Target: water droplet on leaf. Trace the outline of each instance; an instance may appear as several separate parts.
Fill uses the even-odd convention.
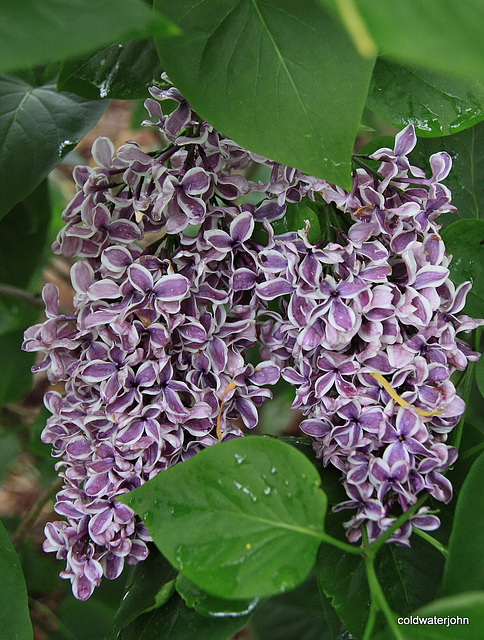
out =
[[[76,147],[79,141],[75,139],[73,140],[65,139],[67,140],[62,141],[58,147],[58,153],[59,157],[63,158],[64,157],[71,151]]]

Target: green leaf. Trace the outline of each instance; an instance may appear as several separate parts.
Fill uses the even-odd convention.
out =
[[[42,180],[79,141],[82,136],[97,122],[108,104],[88,101],[72,94],[56,92],[55,80],[50,80],[38,86],[33,77],[29,80],[11,75],[0,75],[0,186],[2,194],[0,205],[0,219],[19,202],[28,196]]]
[[[416,149],[411,156],[412,161],[419,166],[426,167],[431,154],[441,151],[446,151],[452,157],[453,167],[445,183],[452,192],[452,202],[458,209],[457,214],[448,215],[449,222],[457,218],[465,219],[470,218],[478,219],[484,217],[484,181],[480,178],[484,173],[484,123],[480,123],[471,128],[454,135],[441,138],[429,139],[419,139]]]
[[[130,100],[135,99],[143,99],[148,97],[148,87],[160,83],[160,76],[163,70],[159,61],[153,40],[141,40],[143,41],[120,42],[95,53],[64,62],[58,77],[57,88],[61,91],[69,91],[89,99],[96,99],[105,98]]]
[[[465,309],[468,314],[475,317],[481,317],[484,312],[484,220],[459,220],[442,230],[441,234],[445,244],[447,252],[454,257],[450,265],[451,279],[457,284],[470,280],[474,285],[468,295]]]
[[[279,440],[291,445],[306,456],[319,473],[322,487],[328,501],[328,505],[333,506],[347,500],[347,495],[344,488],[341,483],[341,472],[331,465],[325,467],[321,459],[317,459],[312,445],[313,441],[309,436],[278,436]]]
[[[480,392],[484,398],[484,358],[481,357],[476,365],[475,374],[475,379]]]
[[[308,240],[314,244],[321,240],[321,229],[319,219],[317,213],[308,203],[303,200],[302,202],[288,204],[287,207],[285,216],[288,230],[293,230],[297,231],[305,229],[307,221],[311,224],[308,233]]]
[[[33,596],[47,594],[59,588],[59,565],[52,557],[44,552],[41,547],[30,540],[23,539],[18,550],[18,554],[23,570],[28,593]]]
[[[164,471],[141,487],[123,496],[121,500],[135,510],[143,519],[156,545],[170,562],[203,590],[222,598],[241,599],[271,595],[294,587],[306,577],[314,563],[315,555],[323,534],[323,523],[326,507],[326,497],[319,488],[320,480],[317,472],[305,456],[290,446],[270,438],[251,436],[236,439],[205,449],[190,460]]]
[[[197,112],[223,133],[249,149],[279,162],[336,183],[346,188],[351,188],[350,165],[352,149],[363,109],[374,61],[360,57],[341,24],[312,0],[220,0],[155,0],[154,5],[182,28],[182,35],[168,41],[156,41],[162,63],[169,76]]]
[[[188,607],[179,595],[175,594],[162,606],[151,612],[138,617],[134,622],[112,638],[116,640],[152,640],[156,639],[165,640],[185,640],[193,638],[197,640],[229,640],[248,622],[248,617],[237,617],[231,618],[227,617],[217,618],[200,615],[193,609]]]
[[[69,595],[68,597],[64,599],[56,613],[58,620],[58,628],[49,638],[49,640],[102,640],[111,630],[113,615],[113,608],[106,603],[93,596],[87,602],[82,602]]]
[[[159,552],[154,546],[147,560],[137,565],[134,570],[119,608],[114,618],[113,631],[117,632],[131,623],[140,615],[163,605],[173,594],[177,572]]]
[[[43,181],[26,199],[16,205],[0,222],[0,229],[3,245],[0,257],[0,283],[12,285],[21,289],[29,289],[39,272],[46,241],[47,231],[50,219],[50,207],[47,181]],[[30,367],[34,364],[34,354],[22,352],[20,348],[23,338],[23,330],[36,321],[40,314],[39,309],[21,300],[8,296],[0,296],[0,405],[6,401],[13,402],[21,398],[28,389],[31,383]]]
[[[195,609],[199,613],[203,615],[215,617],[235,617],[246,616],[254,610],[261,599],[255,598],[248,600],[228,600],[214,596],[202,590],[185,576],[180,573],[176,580],[176,589],[188,606]]]
[[[441,593],[443,595],[451,595],[473,590],[484,590],[484,558],[483,551],[484,535],[484,494],[482,490],[484,479],[484,454],[481,454],[474,463],[462,487],[456,506],[454,524],[449,542],[448,552]]]
[[[250,625],[255,629],[258,640],[331,640],[331,635],[328,628],[315,576],[313,572],[306,581],[295,589],[288,593],[276,596],[261,604],[256,611]]]
[[[15,206],[0,222],[0,231],[2,239],[2,251],[0,255],[0,282],[24,289],[28,289],[38,271],[45,247],[51,214],[48,185],[47,180],[43,180],[33,192]]]
[[[420,68],[407,66],[379,59],[375,66],[366,105],[388,122],[401,129],[409,124],[413,124],[419,136],[437,137],[449,135],[468,128],[484,119],[484,86],[476,80],[456,78]]]
[[[481,640],[484,636],[484,591],[465,593],[450,597],[437,600],[414,612],[411,617],[414,621],[398,625],[404,640]],[[395,636],[392,631],[387,630],[376,635],[373,640],[394,640]]]
[[[21,351],[21,347],[23,340],[23,330],[17,330],[0,334],[0,406],[7,402],[15,402],[21,399],[30,386],[32,376],[30,369],[34,362],[32,355]]]
[[[372,37],[384,55],[395,60],[439,71],[470,77],[484,78],[484,49],[481,45],[481,36],[484,29],[484,14],[481,0],[468,0],[462,3],[457,3],[453,0],[440,0],[438,5],[420,0],[355,0]]]
[[[115,4],[109,0],[41,0],[19,0],[15,2],[1,2],[0,7],[0,71],[16,71],[27,67],[82,54],[123,39],[142,38],[154,35],[161,38],[174,34],[178,31],[168,20],[156,12],[152,12],[141,0],[117,0]]]
[[[399,547],[389,544],[383,546],[377,554],[375,568],[379,582],[391,609],[400,615],[408,615],[417,608],[430,601],[435,595],[439,586],[443,568],[443,558],[440,553],[416,535],[412,535],[411,548]],[[316,566],[319,585],[322,592],[331,599],[334,609],[349,632],[357,637],[362,635],[367,621],[370,596],[366,574],[364,559],[341,551],[323,544],[319,552]]]
[[[34,638],[29,616],[27,593],[26,587],[18,557],[1,521],[0,522],[0,580],[1,584],[0,595],[0,621],[2,637],[11,640],[28,640]]]

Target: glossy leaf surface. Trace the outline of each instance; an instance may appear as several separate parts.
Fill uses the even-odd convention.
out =
[[[113,628],[116,633],[133,622],[138,616],[155,609],[164,604],[171,596],[174,590],[177,572],[159,552],[156,548],[152,548],[149,558],[134,568],[133,574],[127,585],[121,604],[115,616]]]
[[[459,220],[442,230],[442,237],[445,243],[447,252],[453,256],[450,267],[452,279],[456,284],[470,280],[474,285],[468,295],[465,309],[468,314],[475,317],[481,317],[484,311],[484,220]]]
[[[259,597],[248,600],[228,600],[214,596],[202,590],[185,576],[179,573],[176,582],[176,589],[188,606],[195,609],[200,614],[219,618],[224,617],[235,617],[246,616],[254,610],[260,601]]]
[[[452,0],[440,0],[438,5],[420,0],[356,0],[357,5],[372,37],[384,54],[396,60],[443,72],[484,79],[484,50],[481,44],[481,35],[484,28],[484,12],[481,0],[468,0],[463,3],[457,3]]]
[[[380,58],[375,65],[367,101],[367,106],[397,128],[403,128],[408,124],[414,124],[417,135],[433,137],[449,135],[470,127],[484,119],[484,86],[476,80],[460,79],[419,68],[391,62]]]
[[[11,640],[29,640],[34,637],[28,611],[27,591],[18,557],[1,521],[0,522],[0,578],[1,582],[0,597],[0,613],[1,637]]]
[[[130,100],[135,99],[144,99],[148,97],[148,87],[159,82],[162,70],[153,41],[148,39],[142,41],[120,42],[95,53],[64,62],[59,75],[57,86],[59,90],[72,92],[89,99],[99,99],[106,98]]]
[[[59,163],[65,155],[75,147],[81,138],[98,120],[106,108],[106,103],[88,101],[73,94],[56,92],[55,80],[37,79],[32,73],[21,77],[10,75],[0,75],[0,185],[2,196],[0,203],[0,218],[13,208],[16,204],[28,196],[41,181]]]
[[[312,0],[263,0],[181,0],[175,3],[165,0],[155,0],[154,6],[180,26],[183,34],[173,39],[156,42],[162,63],[171,79],[198,113],[220,131],[246,148],[277,161],[349,188],[351,152],[367,93],[373,62],[358,55],[349,37],[339,22]]]
[[[156,638],[162,640],[186,640],[191,637],[197,640],[230,640],[238,630],[247,624],[248,617],[218,618],[200,615],[194,609],[187,607],[184,601],[178,594],[174,594],[166,603],[153,611],[144,614],[139,617],[131,624],[116,635],[111,636],[112,640],[152,640]]]
[[[41,0],[19,0],[15,2],[1,2],[0,7],[0,71],[16,71],[30,66],[81,54],[126,38],[137,38],[155,35],[163,37],[176,32],[174,26],[158,13],[153,13],[148,6],[140,0],[116,0],[115,5],[109,0]]]
[[[306,577],[314,563],[316,552],[321,540],[327,498],[319,488],[320,481],[318,473],[304,455],[284,443],[266,437],[247,437],[236,439],[205,449],[194,457],[161,473],[141,487],[122,497],[122,501],[135,510],[143,519],[157,546],[174,566],[205,591],[223,598],[240,599],[271,595],[294,587]]]
[[[481,454],[472,466],[460,492],[456,507],[454,524],[449,542],[449,553],[446,562],[441,595],[450,595],[475,590],[484,591],[484,555],[482,551],[484,542],[484,493],[482,489],[484,481],[484,454]]]

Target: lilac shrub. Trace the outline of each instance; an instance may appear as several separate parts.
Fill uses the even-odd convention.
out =
[[[312,437],[316,456],[340,470],[348,500],[334,508],[354,511],[345,526],[350,542],[358,542],[364,525],[373,541],[426,490],[439,501],[449,502],[453,488],[444,473],[458,455],[445,441],[465,409],[450,377],[478,357],[458,336],[481,323],[461,314],[470,283],[455,287],[449,278],[449,258],[439,234],[438,216],[453,210],[448,189],[441,184],[452,166],[446,153],[431,156],[431,179],[407,160],[417,138],[409,126],[397,136],[394,149],[381,149],[368,158],[380,166],[356,169],[351,193],[246,151],[198,118],[177,90],[152,88],[145,106],[167,143],[162,152],[146,153],[130,141],[115,152],[111,141],[101,137],[92,146],[97,168],[77,167],[73,173],[79,191],[62,214],[65,223],[52,250],[73,259],[74,314],[58,313],[57,288],[48,283],[43,290],[47,320],[25,331],[24,349],[45,354],[33,370],[45,371],[51,383],[64,381],[65,395],[49,390],[44,402],[51,413],[41,439],[50,444],[64,483],[54,508],[65,520],[47,524],[45,548],[67,563],[61,577],[70,578],[75,596],[85,601],[104,577],[115,579],[126,564],[134,564],[147,557],[150,537],[142,521],[116,498],[148,481],[159,472],[220,441],[240,436],[258,424],[258,409],[281,376],[296,390],[293,408],[303,411],[302,431]],[[338,210],[342,228],[327,227],[332,238],[313,243],[308,240],[309,224],[299,230],[275,233],[287,207],[304,199]],[[391,537],[396,543],[407,544],[413,527],[435,529],[440,523],[424,506]],[[247,358],[249,348],[259,345],[261,362],[255,366]],[[163,113],[160,102],[169,98],[178,105],[169,115]],[[257,170],[266,169],[267,181],[251,181]]]

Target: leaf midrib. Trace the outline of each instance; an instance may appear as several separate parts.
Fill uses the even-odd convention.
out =
[[[294,80],[287,66],[284,58],[262,14],[258,4],[258,0],[251,0],[251,4],[252,4],[261,24],[269,39],[279,60],[281,65],[285,72],[301,107],[309,123],[311,121],[306,107]]]

